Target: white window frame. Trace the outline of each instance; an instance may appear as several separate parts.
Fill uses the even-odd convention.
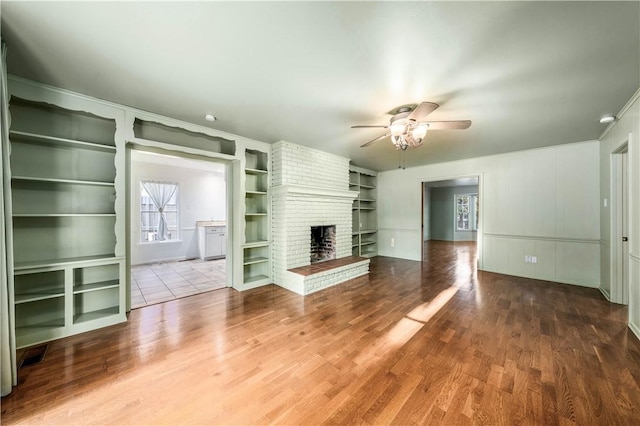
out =
[[[477,210],[479,206],[478,195],[477,193],[466,193],[462,194],[454,194],[454,223],[455,231],[460,232],[477,232],[478,224],[478,214]],[[469,209],[469,213],[468,228],[459,227],[458,222],[458,199],[464,197],[468,199]]]
[[[151,179],[140,179],[138,187],[139,187],[138,208],[139,215],[138,216],[139,229],[138,236],[139,234],[138,244],[161,244],[181,242],[180,227],[180,186],[178,182],[164,182]],[[146,192],[143,186],[144,182],[151,182],[155,183],[176,185],[176,191],[174,195],[176,208],[176,217],[175,238],[171,238],[163,241],[143,239],[143,232],[145,232],[143,224],[142,215],[147,212],[152,213],[158,212],[153,203],[151,203],[153,209],[142,211],[142,202],[143,194]]]

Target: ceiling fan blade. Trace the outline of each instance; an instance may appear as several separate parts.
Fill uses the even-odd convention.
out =
[[[460,129],[460,130],[469,128],[472,123],[470,120],[458,120],[454,121],[430,121],[422,122],[428,124],[428,130],[433,130],[452,129],[450,130]]]
[[[387,128],[390,126],[386,125],[353,125],[355,126],[351,126],[351,128]]]
[[[377,141],[386,137],[390,136],[390,133],[386,133],[362,145],[360,146],[362,147],[366,147],[372,144]]]
[[[417,121],[425,117],[439,107],[439,105],[435,103],[427,102],[423,102],[415,108],[409,115],[406,119]]]

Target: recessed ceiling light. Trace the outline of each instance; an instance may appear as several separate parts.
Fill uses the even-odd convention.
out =
[[[206,114],[205,117],[205,118],[207,121],[211,121],[212,122],[216,120],[216,117],[214,115],[210,114]]]
[[[605,116],[600,119],[600,123],[605,124],[607,124],[612,122],[617,118],[614,116]]]

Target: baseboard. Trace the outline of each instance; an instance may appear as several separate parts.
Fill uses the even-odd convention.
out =
[[[638,340],[640,340],[640,327],[632,322],[630,322],[629,325],[629,327],[631,330],[635,335]]]
[[[132,262],[131,266],[137,266],[155,264],[165,262],[175,262],[191,260],[200,259],[196,257],[191,257],[181,256],[179,257],[169,258],[151,259],[143,261],[144,262],[133,264]]]
[[[603,294],[607,301],[611,301],[610,298],[610,293],[605,289],[601,287],[599,287],[600,292]]]

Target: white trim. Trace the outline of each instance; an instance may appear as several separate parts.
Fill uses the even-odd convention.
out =
[[[229,162],[237,159],[237,157],[232,155],[192,148],[180,145],[176,145],[172,144],[134,137],[127,138],[127,144],[132,145],[133,148],[141,151],[154,152],[157,150],[167,151],[172,152],[163,155],[178,155],[174,153],[183,153],[191,156],[206,157],[204,158],[200,158],[201,161],[208,161],[208,159],[222,160],[218,162]],[[238,151],[238,147],[236,145],[236,152]]]
[[[138,246],[144,246],[163,245],[175,243],[181,243],[185,242],[181,239],[179,240],[174,240],[154,241],[150,241],[144,242],[140,241],[135,244]]]
[[[530,236],[523,235],[488,233],[483,234],[486,236],[497,238],[522,239],[536,240],[547,241],[562,242],[573,243],[594,244],[598,245],[602,242],[598,239],[579,239],[556,237]]]
[[[623,211],[621,210],[623,197],[622,190],[623,159],[621,154],[628,154],[629,147],[632,143],[632,133],[627,133],[623,139],[617,142],[613,149],[609,153],[609,171],[610,199],[610,220],[609,220],[611,244],[609,246],[609,260],[610,264],[609,273],[609,279],[611,292],[610,299],[613,303],[629,304],[628,285],[626,289],[623,282],[624,272],[624,266],[622,242],[623,230]],[[630,202],[629,189],[627,186],[627,192],[624,196]]]
[[[640,340],[640,326],[639,326],[634,323],[630,321],[629,323],[629,327],[631,330],[635,335],[638,340]]]
[[[610,294],[607,290],[602,287],[599,287],[600,292],[601,292],[607,301],[610,301]]]
[[[329,189],[314,187],[295,185],[288,184],[269,188],[270,194],[276,196],[285,194],[293,196],[308,196],[315,197],[338,198],[349,200],[353,200],[358,197],[359,191],[349,191]]]
[[[617,119],[623,116],[632,106],[640,97],[640,87],[636,91],[620,110],[616,115],[616,119],[608,125],[600,135],[599,140],[603,140],[606,136],[617,123]]]

